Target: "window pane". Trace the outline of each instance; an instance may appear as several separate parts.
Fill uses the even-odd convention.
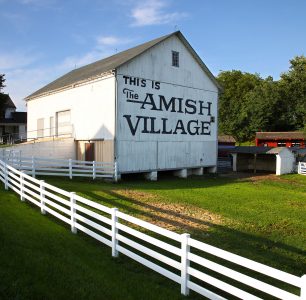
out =
[[[175,51],[172,51],[172,66],[179,67],[179,52]]]

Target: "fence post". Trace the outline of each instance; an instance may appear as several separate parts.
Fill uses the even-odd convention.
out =
[[[301,291],[300,296],[301,300],[306,300],[306,274],[302,276],[301,279],[302,282],[301,287]]]
[[[44,180],[40,180],[40,192],[41,208],[41,214],[45,215],[46,213],[45,208],[44,210],[45,206],[45,200],[44,202],[45,196],[44,192],[45,188],[44,185],[45,181]]]
[[[20,173],[20,199],[21,201],[25,201],[24,196],[24,174],[22,170]]]
[[[188,281],[189,279],[188,268],[190,263],[188,259],[188,252],[190,251],[190,247],[188,241],[189,237],[190,239],[190,234],[186,234],[186,233],[181,235],[181,294],[185,295],[185,296],[189,295],[189,289],[187,286]]]
[[[96,161],[93,161],[93,179],[97,178],[96,177]]]
[[[35,158],[36,157],[32,156],[32,177],[35,178]]]
[[[118,208],[112,208],[111,218],[112,220],[112,256],[114,257],[118,257],[118,252],[117,248],[118,242],[116,238],[116,236],[118,232],[117,226],[118,218],[117,216]]]
[[[8,171],[7,164],[5,161],[4,168],[4,172],[5,186],[5,190],[8,190]]]
[[[118,168],[117,161],[115,161],[114,166],[114,179],[116,183],[118,180]]]
[[[77,193],[73,192],[70,192],[70,198],[71,214],[71,232],[75,234],[77,233],[76,223],[76,219],[75,216],[76,212],[75,203],[76,205],[75,194]]]
[[[72,171],[72,159],[69,159],[69,178],[72,179],[72,174],[73,176]]]

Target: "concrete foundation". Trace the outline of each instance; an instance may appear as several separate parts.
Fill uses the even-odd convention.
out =
[[[175,171],[174,170],[173,175],[178,177],[181,178],[187,178],[188,174],[188,173],[187,169],[180,169]]]
[[[191,168],[192,174],[192,175],[196,175],[200,176],[203,175],[203,167],[198,168],[192,169]]]
[[[217,166],[213,166],[215,167],[211,167],[207,168],[207,172],[210,173],[217,173]]]
[[[145,179],[151,181],[157,181],[157,176],[158,178],[157,171],[152,171],[154,172],[148,172],[144,174]]]

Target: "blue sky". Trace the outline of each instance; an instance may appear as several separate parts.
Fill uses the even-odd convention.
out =
[[[9,93],[20,111],[25,110],[23,98],[39,88],[74,68],[89,63],[157,37],[180,29],[206,64],[216,76],[220,70],[239,69],[246,72],[256,72],[264,77],[271,75],[277,80],[280,73],[288,70],[290,59],[297,55],[306,54],[306,0],[258,0],[254,1],[240,0],[124,0],[74,0],[0,0],[1,35],[0,40],[0,73],[6,73],[6,85],[5,92]]]

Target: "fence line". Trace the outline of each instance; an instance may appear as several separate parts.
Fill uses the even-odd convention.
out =
[[[306,162],[299,162],[298,167],[298,174],[305,175],[306,175]]]
[[[89,177],[93,179],[100,178],[109,178],[117,181],[118,177],[118,171],[117,162],[111,163],[92,161],[84,161],[68,159],[38,158],[40,157],[23,157],[19,154],[13,154],[7,155],[3,151],[0,155],[0,159],[7,163],[18,170],[23,171],[27,174],[31,174],[34,179],[37,175],[52,176],[63,176],[68,177],[71,179],[74,177]]]
[[[268,266],[207,244],[191,238],[189,234],[179,234],[149,223],[121,212],[116,208],[110,208],[77,195],[73,192],[69,192],[32,177],[24,172],[20,171],[0,160],[0,179],[4,184],[6,189],[10,188],[20,195],[21,202],[26,200],[40,208],[42,214],[50,214],[70,225],[71,231],[75,234],[79,230],[108,246],[111,247],[113,257],[117,257],[121,253],[181,285],[181,294],[186,295],[192,290],[210,299],[226,299],[217,292],[223,290],[227,294],[233,295],[241,299],[260,299],[256,294],[256,290],[280,299],[291,300],[306,299],[306,275],[299,277]],[[300,289],[300,296],[263,281],[268,276]],[[241,266],[252,271],[258,275],[243,274],[241,270],[234,270],[234,265]],[[225,261],[224,265],[206,258],[207,254],[221,259]],[[230,262],[232,267],[228,267],[226,262]],[[213,291],[209,290],[209,286],[213,287]],[[258,274],[263,274],[262,279]],[[238,283],[238,287],[234,285]]]

